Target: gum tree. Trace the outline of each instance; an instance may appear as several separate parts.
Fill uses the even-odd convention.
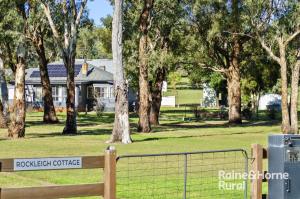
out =
[[[298,94],[299,80],[300,58],[300,8],[299,1],[293,0],[264,1],[258,0],[260,1],[250,1],[249,6],[249,15],[252,26],[255,31],[255,37],[260,43],[262,48],[266,51],[270,58],[274,60],[280,67],[281,81],[281,91],[282,99],[281,103],[282,117],[282,132],[285,133],[298,134]],[[290,100],[290,112],[289,109],[289,97],[288,88],[291,87]],[[290,83],[288,76],[289,72],[291,75]]]
[[[140,35],[139,42],[139,107],[138,111],[139,115],[138,130],[140,132],[146,132],[146,133],[151,131],[151,126],[149,118],[150,108],[151,106],[150,101],[151,95],[150,97],[149,78],[149,73],[148,69],[149,65],[148,61],[149,43],[149,36],[148,36],[150,25],[152,8],[153,10],[154,0],[144,0],[143,8],[140,15],[139,24]]]
[[[195,64],[203,68],[222,74],[226,78],[228,94],[229,115],[229,123],[236,124],[242,123],[241,110],[241,59],[243,52],[243,47],[250,38],[244,35],[249,33],[250,29],[245,22],[244,18],[246,14],[243,9],[244,6],[244,2],[239,0],[217,1],[203,1],[195,0],[188,8],[189,19],[191,26],[191,32],[194,34],[191,38],[189,50],[191,55],[194,59]]]
[[[52,89],[48,73],[47,65],[49,61],[49,58],[47,54],[46,43],[47,47],[51,46],[49,44],[54,41],[47,42],[47,38],[51,37],[50,31],[48,27],[47,20],[43,15],[43,11],[42,11],[38,2],[34,1],[29,1],[27,5],[27,11],[23,10],[21,13],[23,19],[26,23],[28,28],[26,30],[26,38],[31,44],[35,50],[36,54],[37,54],[39,66],[43,97],[44,111],[43,121],[46,123],[57,123],[58,121],[56,114],[52,96]],[[53,45],[51,51],[55,51]],[[54,53],[50,53],[53,55]]]
[[[1,9],[1,14],[6,17],[1,20],[0,25],[1,31],[0,35],[1,45],[0,43],[1,51],[1,56],[5,64],[7,64],[12,70],[14,74],[14,81],[15,85],[14,98],[13,103],[11,107],[10,118],[10,122],[8,130],[8,137],[13,139],[25,137],[25,118],[26,114],[25,107],[25,77],[26,59],[28,52],[27,44],[25,38],[26,31],[27,29],[27,25],[24,20],[20,17],[25,9],[26,1],[2,1],[0,5]]]
[[[125,78],[123,63],[123,51],[122,53],[123,45],[123,13],[122,15],[123,0],[115,0],[114,6],[114,10],[112,34],[112,46],[113,60],[113,64],[115,68],[114,81],[115,103],[115,117],[113,130],[110,142],[117,142],[119,141],[125,144],[131,143],[130,132],[129,116],[128,107],[128,87],[127,82]]]
[[[75,104],[75,65],[76,49],[78,33],[78,29],[80,24],[80,20],[84,11],[85,7],[87,3],[87,0],[77,1],[73,0],[50,1],[41,1],[44,12],[47,18],[53,34],[54,39],[61,52],[62,58],[67,71],[67,98],[66,105],[67,117],[65,127],[62,134],[77,134],[77,126]],[[62,22],[53,20],[58,18],[54,15],[61,15],[59,19],[63,19]],[[63,28],[59,28],[59,23],[63,23]]]
[[[155,0],[148,19],[147,34],[147,44],[146,53],[144,53],[147,63],[147,83],[149,90],[147,99],[149,99],[146,112],[149,118],[145,118],[146,114],[142,114],[140,121],[147,120],[146,124],[150,123],[150,125],[159,125],[159,118],[162,95],[162,89],[163,81],[167,81],[167,74],[177,68],[181,55],[184,51],[181,45],[184,33],[184,6],[183,1],[159,0]],[[140,39],[141,35],[140,26],[141,22],[140,17],[145,5],[143,1],[138,1],[126,0],[124,6],[124,51],[127,76],[130,81],[131,86],[138,90],[141,88],[140,81],[141,76],[137,73],[137,69],[141,70],[140,65]],[[142,92],[147,92],[143,88]]]

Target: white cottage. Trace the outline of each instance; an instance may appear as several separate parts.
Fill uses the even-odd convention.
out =
[[[110,59],[82,60],[75,60],[75,82],[76,86],[75,91],[75,106],[80,110],[85,110],[87,106],[88,110],[92,110],[96,102],[100,101],[104,106],[106,111],[113,111],[115,106],[114,89],[114,80],[113,76],[114,72],[114,68]],[[66,69],[62,61],[48,63],[48,72],[52,89],[53,100],[55,107],[65,107],[67,94],[66,86],[67,74]],[[43,101],[41,81],[39,68],[30,68],[26,70],[25,84],[26,104],[43,107],[42,106]],[[9,100],[13,101],[14,89],[13,83],[9,87]],[[132,104],[135,100],[135,96],[132,91],[129,94],[129,104]]]

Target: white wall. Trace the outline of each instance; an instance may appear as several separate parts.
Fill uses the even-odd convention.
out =
[[[261,97],[259,101],[259,110],[267,110],[267,106],[270,105],[281,105],[281,95],[275,94],[268,94],[261,96]]]
[[[13,100],[14,98],[14,86],[8,86],[8,96],[9,100]]]

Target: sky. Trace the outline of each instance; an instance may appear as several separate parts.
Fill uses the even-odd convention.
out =
[[[87,4],[87,5],[89,11],[89,15],[94,21],[96,25],[100,25],[100,20],[101,18],[106,16],[110,14],[111,16],[113,13],[113,8],[110,4],[108,0],[92,0],[94,1],[89,0]]]

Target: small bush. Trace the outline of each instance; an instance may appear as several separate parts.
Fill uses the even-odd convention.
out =
[[[253,118],[252,117],[253,115],[251,110],[249,106],[245,106],[247,107],[243,107],[242,111],[242,115],[245,119],[249,120]]]

